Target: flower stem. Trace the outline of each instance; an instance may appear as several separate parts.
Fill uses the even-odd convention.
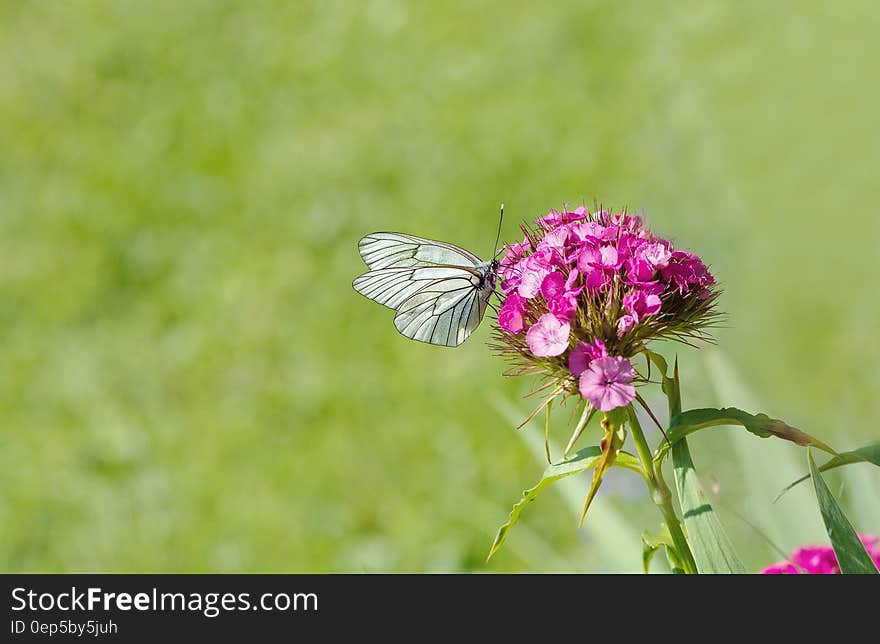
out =
[[[651,492],[651,498],[661,511],[668,528],[678,555],[686,574],[697,574],[696,564],[678,518],[673,507],[671,490],[665,482],[662,475],[662,463],[654,461],[652,454],[632,404],[627,407],[629,422],[638,455],[646,474],[646,479]]]

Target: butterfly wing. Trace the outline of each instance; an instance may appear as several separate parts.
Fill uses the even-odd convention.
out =
[[[397,311],[394,321],[396,328],[406,337],[431,344],[454,347],[465,341],[478,326],[484,314],[492,288],[485,288],[485,281],[480,271],[461,267],[427,267],[423,268],[387,268],[371,271],[355,279],[353,286],[362,295]]]
[[[471,267],[481,265],[481,260],[470,252],[451,244],[422,238],[402,233],[388,232],[377,232],[366,236],[359,241],[359,251],[364,261],[371,270],[405,267],[424,267],[440,265],[450,265]]]

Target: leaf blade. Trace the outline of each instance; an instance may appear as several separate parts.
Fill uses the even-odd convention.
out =
[[[743,574],[747,571],[708,500],[697,477],[686,440],[682,438],[672,446],[672,457],[677,491],[689,542],[699,574]]]
[[[758,437],[765,438],[773,436],[807,447],[815,447],[835,456],[837,452],[820,440],[780,420],[771,418],[765,414],[752,414],[736,408],[705,408],[689,410],[675,415],[670,422],[668,433],[670,445],[699,430],[715,426],[728,426],[739,425]]]
[[[509,532],[517,522],[524,508],[538,496],[542,490],[560,479],[589,470],[597,465],[602,457],[602,450],[597,446],[591,446],[578,451],[572,458],[557,464],[553,464],[547,467],[539,482],[534,486],[524,491],[519,501],[515,503],[509,514],[508,521],[499,527],[487,557],[488,562],[501,548]],[[626,452],[621,451],[618,455],[614,465],[635,471],[643,476],[643,471],[636,457]]]
[[[811,452],[808,448],[807,459],[823,522],[835,553],[842,574],[880,574],[858,537],[855,530],[829,490],[814,462]]]
[[[880,468],[880,442],[849,451],[840,453],[822,465],[818,467],[818,472],[824,472],[835,468],[854,463],[865,462],[874,464]],[[774,500],[774,502],[778,501],[784,494],[796,486],[810,478],[810,474],[806,474],[785,487],[777,496]]]

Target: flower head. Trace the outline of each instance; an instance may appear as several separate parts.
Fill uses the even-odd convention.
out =
[[[635,386],[645,379],[637,374],[628,360],[645,351],[650,340],[671,339],[689,343],[710,339],[706,331],[718,319],[714,307],[718,295],[714,279],[705,264],[693,253],[676,249],[671,242],[650,233],[641,217],[599,209],[591,213],[585,206],[573,209],[553,210],[535,220],[535,227],[523,227],[524,241],[508,246],[499,268],[503,301],[498,317],[497,349],[512,358],[518,367],[513,373],[536,372],[556,382],[565,395],[582,395],[604,412],[630,403],[635,395]]]

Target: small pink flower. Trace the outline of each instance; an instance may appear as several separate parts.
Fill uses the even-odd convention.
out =
[[[668,263],[662,270],[663,277],[666,281],[675,285],[681,294],[689,291],[692,286],[705,287],[715,283],[714,278],[700,259],[691,253],[683,251],[677,251],[672,253]]]
[[[525,299],[520,296],[516,293],[510,293],[506,298],[498,313],[498,322],[500,327],[512,333],[519,333],[523,330],[524,322],[523,316],[524,312]]]
[[[530,241],[526,236],[522,242],[509,244],[507,247],[507,252],[500,262],[501,267],[505,267],[512,266],[532,250]]]
[[[562,321],[573,321],[577,306],[577,299],[583,288],[572,288],[577,278],[577,269],[573,269],[567,279],[557,271],[550,272],[543,280],[540,291],[546,302],[549,311]]]
[[[659,312],[661,308],[661,300],[658,295],[641,290],[638,290],[623,297],[623,305],[628,315],[632,317],[636,323],[648,316],[653,315]]]
[[[840,569],[832,546],[806,546],[795,549],[789,556],[789,561],[775,563],[762,570],[760,574],[840,574]],[[858,535],[861,541],[876,566],[880,569],[880,547],[878,547],[878,537],[871,535]]]
[[[618,233],[617,227],[606,227],[595,221],[589,221],[585,222],[572,224],[571,229],[572,234],[581,242],[593,246],[597,246],[602,243],[614,241],[617,237]]]
[[[547,215],[536,219],[537,224],[548,231],[558,226],[566,224],[571,222],[583,220],[587,217],[588,213],[586,207],[577,207],[574,211],[561,213],[552,208]]]
[[[620,213],[610,216],[610,222],[625,230],[636,233],[641,232],[644,228],[644,220],[639,216],[631,215]]]
[[[582,289],[577,289],[577,291],[565,292],[554,298],[547,301],[548,310],[556,317],[561,320],[569,322],[574,320],[577,309],[577,297]]]
[[[573,376],[578,377],[589,367],[591,362],[594,360],[608,356],[607,349],[605,343],[599,339],[595,339],[591,345],[580,341],[577,346],[570,351],[568,365]]]
[[[627,405],[635,398],[635,388],[631,383],[635,377],[635,372],[628,360],[622,357],[603,357],[592,361],[589,368],[580,375],[579,384],[579,391],[599,410],[605,412]]]
[[[540,287],[540,291],[543,297],[548,301],[562,295],[565,290],[565,278],[559,271],[552,271],[545,276]]]
[[[586,246],[582,247],[577,260],[577,269],[585,275],[588,286],[603,286],[610,281],[612,274],[620,268],[623,263],[623,259],[614,246],[606,245],[596,248]],[[604,274],[600,276],[591,276],[598,271]]]
[[[538,245],[537,250],[547,249],[558,253],[562,251],[569,239],[570,234],[569,229],[565,226],[558,227],[547,232]]]
[[[672,254],[668,247],[668,242],[655,242],[646,244],[641,248],[641,256],[655,268],[662,269],[668,264]]]
[[[634,256],[629,258],[626,262],[626,281],[631,284],[637,285],[652,281],[656,272],[655,268],[648,260],[643,257]]]
[[[537,296],[540,291],[541,285],[544,279],[550,272],[553,259],[553,252],[547,249],[543,249],[522,260],[517,264],[521,276],[520,283],[517,290],[519,295],[527,299],[531,299]]]
[[[617,331],[618,337],[622,337],[628,333],[635,324],[636,322],[632,315],[624,315],[619,319],[618,324],[618,329]]]
[[[539,357],[545,357],[561,355],[569,348],[570,323],[562,322],[550,312],[541,316],[535,324],[530,327],[526,335],[526,340],[533,355]]]

